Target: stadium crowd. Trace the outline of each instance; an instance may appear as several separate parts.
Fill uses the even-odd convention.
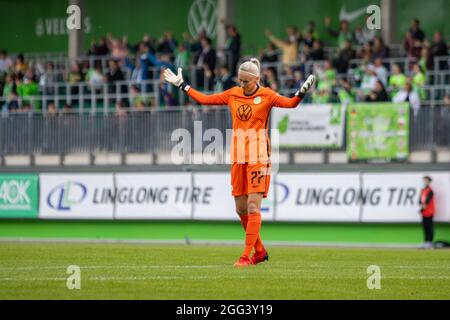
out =
[[[178,93],[162,81],[160,70],[164,68],[183,68],[185,79],[203,91],[222,91],[236,85],[236,65],[243,59],[241,37],[236,26],[225,24],[227,38],[224,48],[215,48],[211,39],[203,31],[195,40],[186,31],[179,40],[169,30],[158,40],[146,33],[138,43],[131,43],[126,36],[119,38],[109,34],[97,40],[93,40],[86,54],[90,58],[67,65],[58,61],[27,60],[22,53],[13,57],[5,50],[0,51],[0,80],[1,104],[3,112],[20,112],[41,109],[51,112],[61,109],[68,110],[80,103],[76,97],[62,107],[52,99],[31,99],[36,96],[52,97],[61,93],[55,84],[61,83],[68,84],[70,89],[65,94],[77,97],[81,92],[103,94],[105,89],[112,94],[121,94],[124,98],[112,99],[117,109],[130,108],[139,110],[147,107],[180,105]],[[409,30],[403,40],[401,53],[394,54],[377,33],[364,28],[351,30],[347,21],[340,21],[338,29],[333,29],[331,17],[326,17],[323,22],[327,33],[337,39],[337,48],[326,50],[326,44],[317,30],[316,21],[310,21],[302,31],[296,26],[288,26],[283,39],[266,29],[267,47],[259,51],[259,58],[263,65],[262,84],[282,93],[293,93],[303,82],[307,73],[313,71],[318,77],[316,88],[308,99],[314,103],[342,102],[347,103],[358,101],[376,102],[391,101],[397,102],[408,101],[415,112],[419,111],[421,103],[430,99],[424,87],[434,83],[433,70],[446,72],[450,69],[446,59],[435,64],[435,57],[449,56],[448,46],[441,32],[436,32],[430,37],[422,30],[418,19],[413,19]],[[153,79],[159,80],[158,89],[159,102],[149,98],[145,93],[154,93],[155,89],[147,84],[139,85]],[[450,108],[450,91],[435,98]],[[133,82],[132,86],[114,85],[128,80]],[[391,58],[401,58],[397,63],[386,63]],[[448,72],[443,82],[449,86]],[[80,87],[80,82],[87,86]]]

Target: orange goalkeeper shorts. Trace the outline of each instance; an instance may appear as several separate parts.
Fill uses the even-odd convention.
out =
[[[232,194],[234,197],[238,196],[247,195],[253,193],[263,193],[263,197],[266,198],[269,190],[270,180],[270,162],[266,163],[244,164],[233,163],[231,167],[231,174]]]

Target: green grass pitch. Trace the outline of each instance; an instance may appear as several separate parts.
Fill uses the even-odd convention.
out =
[[[244,269],[236,269],[232,265],[241,252],[240,246],[177,245],[66,243],[26,243],[2,242],[0,246],[0,299],[450,299],[450,250],[377,249],[292,247],[269,247],[270,261],[262,264]],[[66,271],[69,265],[78,265],[81,269],[81,289],[69,290],[66,285],[68,275]],[[367,285],[369,265],[379,265],[381,273],[381,289],[368,290]]]

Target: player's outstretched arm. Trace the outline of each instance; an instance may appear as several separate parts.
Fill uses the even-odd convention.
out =
[[[227,92],[219,93],[221,94],[206,95],[190,87],[183,79],[182,72],[182,68],[178,68],[178,74],[174,74],[170,69],[165,69],[163,73],[165,81],[173,85],[178,87],[185,92],[189,96],[199,103],[205,105],[226,105],[228,102],[228,98],[229,96]]]
[[[306,94],[310,89],[313,85],[315,81],[315,76],[311,74],[308,78],[297,92],[296,92],[294,97],[292,98],[285,97],[280,95],[277,95],[273,104],[275,107],[288,108],[293,108],[297,107],[300,102],[302,101]]]

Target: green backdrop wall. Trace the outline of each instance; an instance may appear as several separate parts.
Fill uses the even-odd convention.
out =
[[[132,42],[137,41],[145,33],[158,37],[166,30],[172,30],[177,38],[181,39],[182,32],[188,29],[188,12],[194,0],[171,0],[157,1],[135,0],[129,2],[114,0],[85,0],[86,18],[83,25],[85,32],[85,47],[87,48],[92,38],[97,38],[111,32],[117,36],[128,35]],[[322,17],[329,15],[333,18],[333,26],[337,26],[339,14],[344,5],[347,12],[351,12],[371,4],[379,4],[381,0],[317,0],[313,1],[299,0],[235,0],[234,19],[242,35],[246,53],[255,54],[258,49],[265,46],[267,41],[264,34],[264,29],[271,29],[276,35],[285,36],[285,26],[293,24],[303,30],[309,20],[315,20],[323,39],[330,40],[324,29]],[[0,47],[6,48],[11,52],[45,52],[58,51],[63,52],[67,50],[67,34],[65,30],[66,10],[68,1],[60,0],[0,0]],[[429,0],[425,3],[420,0],[397,0],[398,5],[399,37],[402,37],[409,26],[411,18],[419,17],[428,36],[435,30],[446,32],[447,40],[450,33],[450,0]],[[352,27],[363,25],[365,16],[363,15],[351,22]],[[201,0],[215,2],[218,0]]]

